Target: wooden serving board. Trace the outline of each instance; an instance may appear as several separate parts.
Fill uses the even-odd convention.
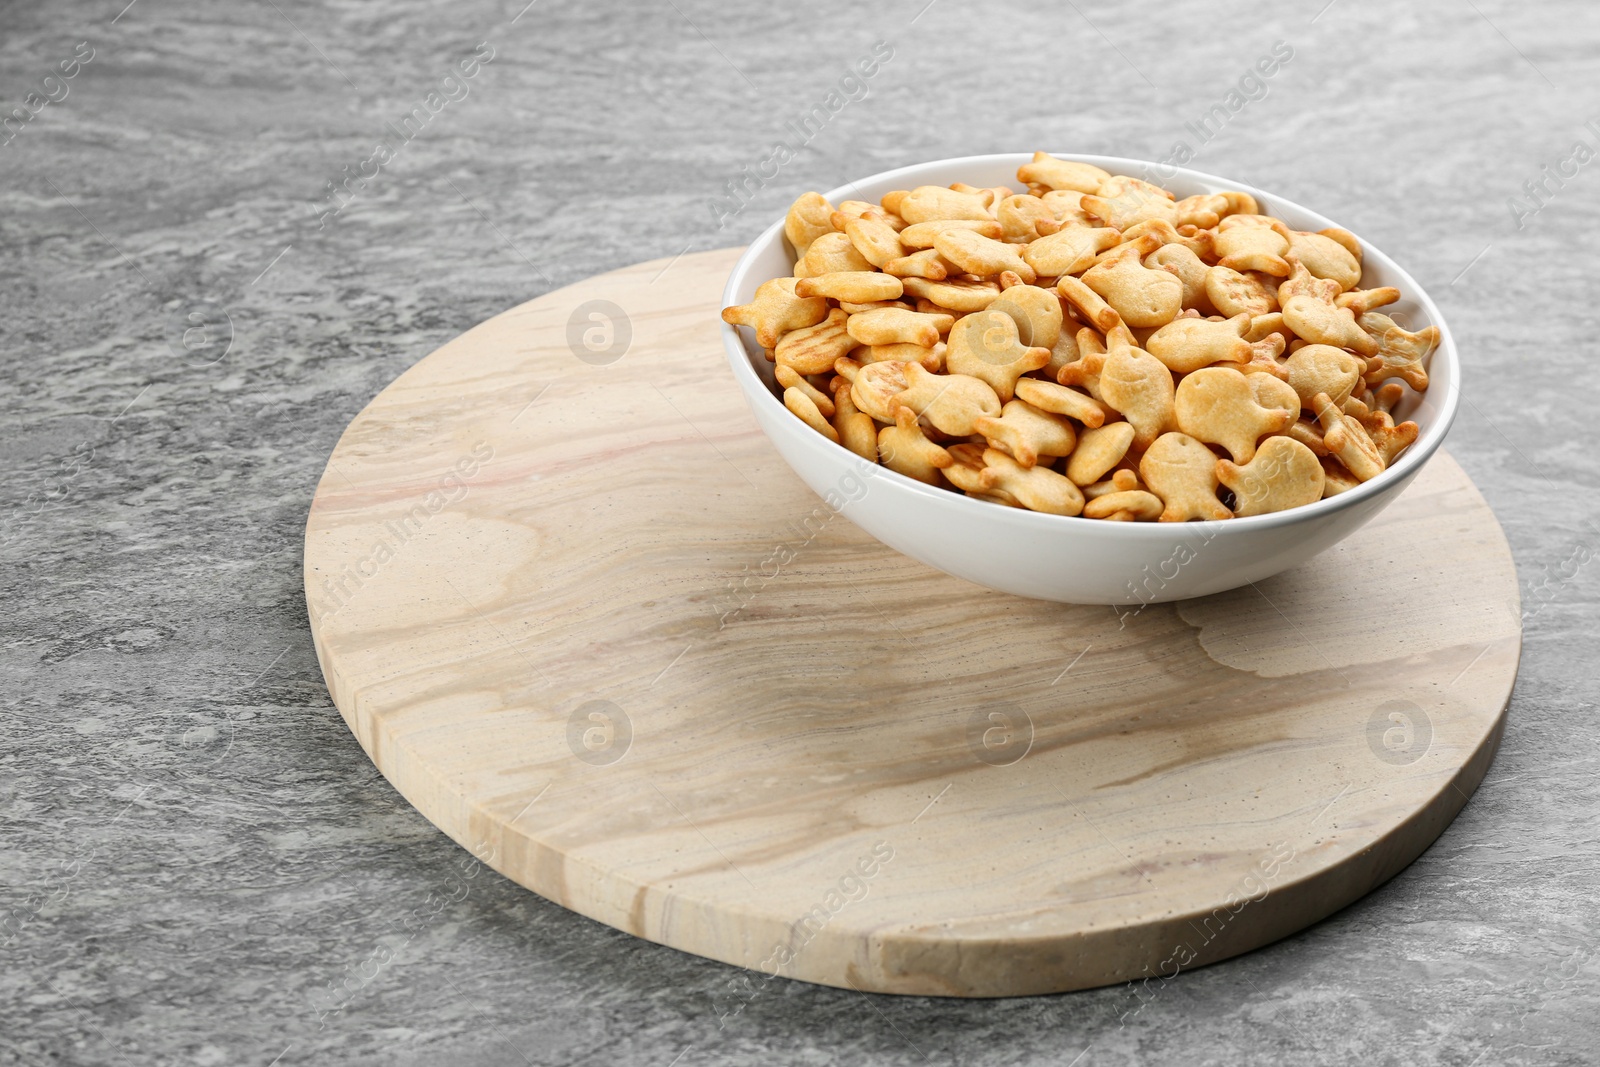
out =
[[[718,296],[737,249],[633,266],[542,297],[482,324],[402,374],[350,424],[330,459],[308,518],[305,580],[318,654],[335,703],[375,764],[422,814],[508,877],[566,907],[647,939],[771,974],[872,991],[965,996],[1035,994],[1180,973],[1286,936],[1354,900],[1401,870],[1439,835],[1481,779],[1496,748],[1520,653],[1520,605],[1512,560],[1496,520],[1456,462],[1441,453],[1387,513],[1307,566],[1233,593],[1134,612],[1015,599],[950,578],[882,546],[821,504],[760,435],[727,370],[718,334]],[[730,984],[729,1012],[764,988],[760,972]]]

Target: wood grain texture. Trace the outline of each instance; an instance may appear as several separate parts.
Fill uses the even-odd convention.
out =
[[[404,373],[349,425],[323,475],[306,528],[306,588],[321,665],[337,706],[375,764],[427,818],[509,877],[566,907],[645,938],[768,973],[873,991],[968,996],[1034,994],[1179,973],[1288,935],[1359,897],[1415,859],[1458,812],[1492,760],[1520,654],[1520,607],[1512,560],[1494,517],[1454,461],[1441,453],[1388,512],[1310,565],[1234,593],[1134,612],[1021,600],[955,580],[880,546],[808,491],[764,442],[727,373],[717,335],[718,294],[737,249],[639,265],[550,294],[482,324]],[[610,300],[626,314],[627,351],[603,366],[579,342],[590,300]]]

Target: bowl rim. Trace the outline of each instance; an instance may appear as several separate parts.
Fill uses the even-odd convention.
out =
[[[1450,384],[1436,417],[1398,461],[1356,488],[1307,504],[1268,514],[1172,523],[1117,523],[1119,537],[1161,538],[1175,533],[1196,534],[1208,540],[1223,530],[1243,531],[1285,526],[1327,517],[1382,495],[1410,480],[1440,447],[1457,414],[1461,384],[1459,360],[1450,327],[1427,291],[1392,257],[1356,233],[1363,248],[1363,265],[1374,252],[1401,281],[1403,294],[1416,301],[1440,332],[1440,340],[1429,360],[1429,370],[1440,357],[1448,363]],[[890,483],[932,502],[970,511],[970,515],[1042,531],[1090,530],[1110,524],[1080,516],[1063,516],[1004,506],[925,484],[878,464],[874,476],[889,476]],[[1163,181],[1181,178],[1248,193],[1264,204],[1285,206],[1330,226],[1355,232],[1296,202],[1252,185],[1189,168],[1127,157],[1053,152],[1054,158],[1092,164],[1119,175],[1152,174],[1158,167],[1170,173]],[[1019,166],[1033,159],[1030,152],[967,155],[912,164],[856,179],[822,194],[832,204],[859,192],[859,184],[885,182],[931,169],[1015,162]],[[748,401],[799,423],[756,373],[737,326],[719,321],[728,362]],[[722,294],[722,309],[737,303],[736,292],[760,254],[782,237],[784,219],[780,217],[748,245],[731,271]],[[812,430],[819,444],[839,449],[846,457],[856,454]]]

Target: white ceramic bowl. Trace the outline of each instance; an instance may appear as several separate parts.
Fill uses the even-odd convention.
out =
[[[1456,413],[1460,372],[1450,329],[1420,285],[1384,253],[1363,241],[1364,287],[1397,285],[1404,297],[1384,310],[1415,330],[1432,323],[1442,335],[1429,365],[1430,387],[1399,413],[1419,423],[1419,438],[1388,470],[1353,490],[1303,507],[1261,516],[1186,523],[1123,523],[1042,514],[985,502],[921,483],[865,461],[810,428],[783,407],[769,364],[750,330],[723,325],[723,339],[733,374],[760,426],[795,472],[833,508],[888,546],[951,574],[1006,593],[1071,603],[1126,605],[1162,602],[1215,593],[1251,583],[1298,565],[1353,532],[1393,501],[1439,447]],[[827,193],[830,202],[857,198],[875,202],[889,190],[965,182],[978,186],[1018,185],[1015,171],[1031,154],[970,155],[881,173]],[[1060,153],[1060,158],[1090,162],[1112,173],[1148,177],[1181,197],[1236,188],[1255,196],[1263,210],[1299,230],[1313,231],[1337,225],[1319,214],[1250,186],[1182,168],[1158,170],[1143,160]],[[758,284],[792,271],[780,218],[752,244],[734,267],[723,295],[723,306],[750,302]]]

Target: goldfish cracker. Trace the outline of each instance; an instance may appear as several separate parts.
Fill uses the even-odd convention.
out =
[[[1003,407],[994,390],[983,379],[958,373],[936,374],[926,371],[919,363],[902,364],[906,388],[894,398],[894,406],[906,405],[941,432],[958,437],[966,437],[977,433],[973,420],[986,416],[1000,416]],[[863,374],[875,367],[886,365],[876,364],[863,369]]]
[[[1115,467],[1128,453],[1134,442],[1135,432],[1131,424],[1124,422],[1116,422],[1085,430],[1080,436],[1077,445],[1068,458],[1065,474],[1078,485],[1087,485],[1097,482]]]
[[[1204,444],[1181,432],[1169,432],[1156,439],[1145,452],[1139,463],[1139,473],[1151,492],[1162,500],[1164,507],[1159,519],[1166,522],[1231,518],[1232,513],[1215,494],[1219,484],[1216,472],[1217,458]]]
[[[876,424],[872,418],[857,409],[851,396],[850,383],[839,377],[833,395],[834,405],[833,426],[842,444],[870,463],[879,462],[878,433]]]
[[[964,272],[980,278],[992,277],[1008,270],[1014,272],[1026,283],[1035,281],[1038,276],[1015,245],[1007,244],[968,230],[948,230],[936,235],[934,247],[945,259],[961,268]]]
[[[988,311],[1005,313],[1016,322],[1019,338],[1024,345],[1054,349],[1061,337],[1064,318],[1060,299],[1053,291],[1035,286],[1023,284],[1004,289],[1000,298],[989,305]]]
[[[893,276],[873,271],[843,271],[816,275],[798,280],[795,289],[797,295],[804,297],[822,297],[857,303],[899,299],[905,290],[901,281]]]
[[[1175,387],[1171,372],[1156,358],[1141,350],[1124,344],[1109,350],[1099,377],[1099,386],[1104,402],[1122,414],[1136,430],[1135,448],[1146,448],[1161,434],[1175,428],[1174,398]]]
[[[836,230],[831,221],[834,210],[827,200],[818,193],[808,191],[793,202],[785,216],[784,232],[797,257],[803,257],[812,242],[824,234]]]
[[[1005,403],[1000,418],[982,417],[974,420],[974,428],[986,439],[989,446],[1008,454],[1024,467],[1034,467],[1041,457],[1062,457],[1072,453],[1077,442],[1076,430],[1067,418],[1035,407],[1020,399],[1014,399]]]
[[[788,365],[801,375],[824,373],[832,368],[838,358],[847,354],[857,343],[849,335],[846,327],[848,315],[835,307],[822,322],[786,333],[774,348],[776,362]]]
[[[1222,458],[1216,461],[1217,476],[1220,482],[1231,490],[1235,499],[1234,513],[1241,517],[1277,512],[1312,503],[1322,498],[1326,473],[1312,449],[1288,436],[1269,437],[1245,464],[1236,464]]]
[[[1081,280],[1117,312],[1121,321],[1131,327],[1157,327],[1171,322],[1182,309],[1183,287],[1177,277],[1167,271],[1150,269],[1143,266],[1140,246],[1126,248],[1084,272]]]
[[[1076,419],[1087,427],[1093,428],[1103,425],[1107,416],[1104,407],[1091,397],[1065,386],[1026,377],[1017,380],[1014,395],[1042,410]]]
[[[1264,436],[1279,433],[1297,419],[1298,412],[1264,407],[1258,403],[1245,375],[1231,368],[1209,367],[1185,375],[1176,388],[1174,403],[1175,422],[1181,431],[1197,440],[1225,448],[1239,465],[1248,463],[1254,455],[1258,441]]]
[[[941,332],[950,330],[955,318],[945,315],[929,315],[899,308],[878,308],[850,315],[847,321],[847,331],[854,340],[866,345],[911,344],[929,348],[939,343]]]
[[[901,406],[896,412],[895,424],[878,431],[876,446],[878,454],[885,466],[899,473],[930,485],[940,485],[943,481],[940,471],[953,465],[954,461],[948,451],[928,439],[920,428],[916,414],[910,408]]]
[[[815,325],[828,317],[829,309],[826,300],[819,297],[810,298],[798,296],[795,291],[797,281],[793,278],[771,279],[758,287],[751,303],[727,308],[722,311],[722,321],[754,328],[758,343],[764,348],[774,348],[782,336],[794,330]]]
[[[1180,318],[1160,327],[1147,340],[1145,348],[1171,370],[1180,373],[1187,373],[1219,363],[1244,363],[1250,360],[1251,345],[1243,338],[1251,319],[1245,313],[1222,321],[1194,318]]]
[[[1019,338],[1016,318],[992,309],[965,316],[952,327],[945,356],[946,367],[953,374],[971,376],[985,381],[1002,401],[1011,400],[1018,378],[1049,363],[1050,349],[1024,345]]]
[[[982,453],[984,467],[979,476],[981,488],[986,492],[1000,491],[1010,495],[1029,510],[1064,516],[1076,516],[1083,510],[1084,499],[1080,489],[1065,476],[1042,466],[1025,467],[1004,452],[991,448]]]
[[[1071,161],[1061,160],[1043,152],[1035,152],[1032,161],[1019,167],[1016,179],[1030,186],[1039,186],[1048,191],[1067,190],[1082,193],[1094,193],[1112,177],[1109,173],[1094,165]]]
[[[783,396],[785,407],[818,432],[836,443],[839,441],[839,436],[832,425],[822,415],[808,394],[797,388],[792,387],[785,390]]]

